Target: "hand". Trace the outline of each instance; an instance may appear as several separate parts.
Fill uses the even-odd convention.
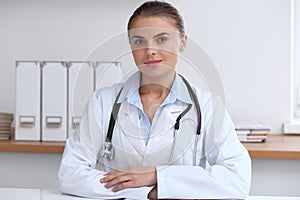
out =
[[[104,175],[105,177],[100,179],[101,184],[102,183],[107,183],[103,186],[106,188],[110,188],[113,187],[111,191],[115,192],[128,188],[135,188],[145,186],[152,186],[156,184],[157,182],[156,171],[156,167],[142,166],[130,166],[130,167],[122,169],[114,170]]]
[[[157,200],[157,186],[154,186],[150,192],[148,194],[148,198],[152,200]]]

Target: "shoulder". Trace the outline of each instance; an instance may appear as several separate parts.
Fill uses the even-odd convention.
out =
[[[221,105],[223,106],[223,101],[221,97],[215,93],[201,89],[193,85],[192,86],[193,90],[195,93],[198,99],[199,103],[201,107],[201,109],[205,109],[212,106]]]
[[[93,95],[93,98],[97,100],[104,100],[115,99],[118,93],[124,85],[124,83],[120,83],[107,87],[105,87],[97,89],[96,90]]]
[[[130,93],[131,90],[136,88],[137,85],[139,85],[140,79],[140,73],[141,72],[137,71],[129,77],[126,81],[122,83],[118,83],[113,85],[109,87],[105,87],[98,89],[94,92],[94,97],[98,99],[100,99],[103,97],[106,99],[115,98],[121,89],[124,88],[122,91],[122,93],[126,93],[124,94]]]

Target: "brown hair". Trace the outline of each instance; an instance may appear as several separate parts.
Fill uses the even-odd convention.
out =
[[[183,37],[185,33],[183,20],[177,9],[170,4],[166,2],[160,1],[147,1],[137,8],[132,15],[128,21],[127,30],[130,30],[130,27],[134,20],[139,17],[148,17],[161,16],[169,18],[175,20],[175,24],[178,29],[180,33],[181,37]]]

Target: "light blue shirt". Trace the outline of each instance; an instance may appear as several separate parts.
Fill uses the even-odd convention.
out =
[[[177,73],[173,82],[172,87],[168,95],[156,111],[151,124],[148,118],[144,111],[139,92],[139,86],[140,84],[141,72],[138,71],[128,79],[124,86],[119,98],[118,103],[122,103],[123,101],[127,99],[128,103],[138,108],[139,114],[139,124],[141,128],[144,140],[147,146],[149,140],[152,129],[155,125],[164,107],[169,104],[174,104],[179,101],[184,103],[191,104],[193,100],[191,100],[187,89],[184,83]]]

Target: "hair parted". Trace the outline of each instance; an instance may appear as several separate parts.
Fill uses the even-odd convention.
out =
[[[161,16],[173,19],[175,21],[175,25],[178,29],[180,33],[181,36],[183,37],[185,33],[183,20],[179,12],[175,7],[168,3],[163,1],[147,1],[137,8],[133,13],[128,22],[127,29],[128,30],[130,30],[130,27],[136,18],[141,17],[152,17]]]

